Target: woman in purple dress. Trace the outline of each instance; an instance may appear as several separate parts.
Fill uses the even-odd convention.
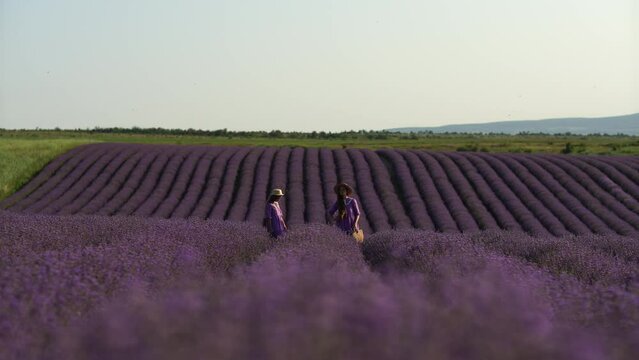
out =
[[[265,210],[264,225],[267,229],[271,237],[276,238],[286,233],[288,229],[285,223],[284,219],[283,214],[279,205],[278,201],[284,194],[281,189],[273,189],[270,194],[269,198],[267,202]]]
[[[349,235],[352,235],[359,232],[359,224],[360,212],[357,200],[351,197],[353,190],[347,183],[339,183],[333,188],[338,197],[337,201],[334,203],[328,211],[329,219],[343,231]]]

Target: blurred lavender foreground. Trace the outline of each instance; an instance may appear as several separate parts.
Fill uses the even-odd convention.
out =
[[[12,359],[354,359],[634,359],[639,353],[639,245],[635,239],[614,235],[573,235],[561,238],[535,236],[499,230],[469,233],[438,233],[421,230],[381,231],[370,236],[362,249],[334,228],[321,225],[296,225],[285,238],[273,243],[257,225],[237,222],[145,218],[141,217],[57,216],[0,212],[0,359]]]

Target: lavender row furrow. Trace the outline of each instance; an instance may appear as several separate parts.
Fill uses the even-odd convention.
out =
[[[626,235],[632,234],[635,230],[629,224],[625,222],[608,209],[585,188],[563,169],[552,162],[547,160],[541,156],[531,158],[546,171],[550,173],[562,186],[581,202],[583,206],[588,208],[595,216],[605,222],[605,224],[619,234]]]
[[[287,174],[288,182],[287,187],[288,191],[285,197],[287,208],[286,219],[289,224],[294,225],[302,224],[306,221],[304,217],[305,213],[304,172],[304,163],[305,149],[301,147],[294,147],[291,152],[288,164]]]
[[[188,189],[191,185],[195,170],[197,165],[208,149],[203,147],[198,147],[189,152],[178,171],[177,176],[168,194],[152,214],[153,217],[169,218],[180,202]]]
[[[556,236],[566,235],[568,232],[565,227],[556,217],[552,210],[546,207],[535,194],[532,193],[530,188],[526,185],[502,162],[493,156],[486,156],[481,154],[477,156],[481,158],[494,169],[496,173],[520,200],[550,233]]]
[[[198,197],[196,204],[193,208],[189,216],[194,218],[205,219],[214,205],[216,200],[219,195],[223,178],[224,180],[225,170],[230,160],[237,152],[237,148],[227,148],[215,158],[207,175],[204,186]]]
[[[605,208],[611,211],[622,220],[632,226],[635,230],[639,230],[639,216],[619,202],[615,197],[600,188],[595,181],[590,178],[587,174],[565,158],[559,158],[549,155],[544,155],[543,159],[551,162],[560,167],[569,174],[574,179],[586,189],[588,193],[595,197]]]
[[[219,147],[212,147],[203,153],[202,157],[200,158],[195,166],[195,169],[186,189],[186,191],[173,211],[170,215],[171,218],[187,218],[195,207],[200,196],[200,195],[204,190],[209,173],[210,172],[215,159],[219,156],[223,149]]]
[[[235,195],[233,198],[226,215],[225,218],[232,221],[242,221],[246,218],[253,189],[256,167],[260,158],[264,152],[264,148],[258,147],[252,149],[243,162],[238,176],[237,187]]]
[[[186,157],[189,152],[189,148],[180,147],[174,154],[159,174],[156,182],[150,184],[151,191],[144,201],[132,212],[132,215],[150,217],[155,211],[159,205],[164,199],[169,192],[171,187],[179,173],[181,168],[184,163]]]
[[[639,172],[639,161],[636,156],[606,156],[605,158],[607,161],[622,164],[626,166],[634,171]]]
[[[113,182],[116,175],[120,174],[120,170],[125,167],[128,161],[136,155],[140,153],[136,146],[127,146],[122,153],[107,166],[99,177],[81,193],[80,193],[74,201],[61,209],[57,214],[64,215],[71,215],[77,213],[90,202],[101,194],[108,185]]]
[[[481,230],[494,229],[499,229],[498,223],[486,207],[482,202],[472,185],[460,169],[449,157],[444,154],[434,152],[430,154],[440,163],[449,180],[459,195],[461,199]]]
[[[334,186],[338,181],[338,177],[332,150],[325,148],[321,148],[319,151],[321,180],[323,191],[324,205],[325,209],[329,209],[333,204],[336,198],[336,194],[334,192]]]
[[[113,215],[130,199],[139,187],[146,176],[149,170],[159,156],[161,151],[161,150],[157,148],[153,151],[149,151],[145,152],[143,157],[139,161],[125,179],[121,179],[122,183],[115,189],[115,193],[111,196],[103,206],[99,207],[96,213],[100,215]],[[93,205],[97,207],[98,203]]]
[[[589,174],[604,190],[610,193],[619,201],[631,210],[639,214],[639,187],[638,183],[633,181],[615,167],[597,160],[585,156],[581,156],[573,163],[585,172]]]
[[[250,201],[250,205],[245,220],[254,223],[261,223],[264,216],[264,211],[266,203],[266,199],[271,189],[268,189],[270,176],[270,171],[274,158],[276,152],[276,148],[270,147],[265,149],[261,157],[260,158],[255,171],[255,179],[252,190]]]
[[[546,187],[550,190],[553,195],[567,208],[569,212],[573,214],[593,232],[602,234],[617,233],[598,217],[576,197],[560,181],[553,176],[553,174],[542,167],[536,162],[532,156],[525,155],[516,158],[520,163],[536,178]]]
[[[521,157],[504,155],[497,155],[496,158],[501,160],[505,165],[509,167],[513,175],[517,176],[523,184],[518,187],[524,186],[530,190],[530,195],[534,195],[545,206],[544,211],[554,215],[569,232],[576,234],[586,234],[591,232],[589,228],[571,211],[561,202],[557,199],[549,189],[543,184],[525,167],[520,163]],[[518,191],[520,198],[525,191],[520,192]],[[553,232],[556,235],[565,235],[565,232],[561,234]]]
[[[153,185],[153,190],[146,200],[133,212],[133,215],[147,217],[151,217],[157,210],[161,204],[167,197],[173,187],[174,187],[176,180],[182,172],[183,167],[186,162],[188,157],[192,154],[192,147],[181,147],[169,161],[161,173],[158,181],[154,187]]]
[[[371,170],[363,155],[359,149],[349,149],[345,151],[349,157],[353,167],[357,188],[357,196],[360,200],[359,209],[366,208],[366,218],[376,231],[388,230],[392,228],[386,213],[392,211],[398,204],[382,203],[379,198],[371,177]]]
[[[619,160],[636,170],[639,171],[639,158],[636,157],[638,156],[625,156],[620,159]]]
[[[110,147],[105,144],[104,146],[94,147],[90,153],[83,157],[81,161],[67,174],[52,188],[47,191],[40,199],[23,210],[23,211],[31,213],[37,213],[62,196],[98,161],[109,153]],[[45,190],[44,187],[39,190]]]
[[[609,166],[613,166],[616,170],[623,174],[630,182],[635,190],[639,185],[639,169],[634,168],[622,159],[618,159],[615,157],[598,157],[588,161],[595,162],[601,164],[605,164]],[[633,193],[637,192],[634,190],[629,190]]]
[[[291,149],[287,147],[283,147],[278,149],[271,168],[269,187],[269,191],[275,188],[283,189],[286,197],[288,190],[287,177],[287,173],[289,158],[291,153]],[[287,200],[279,201],[280,208],[285,215],[287,214]],[[264,209],[262,209],[262,214],[264,214]]]
[[[422,228],[426,230],[436,230],[446,232],[456,231],[457,227],[453,218],[441,198],[434,185],[431,177],[426,168],[417,155],[411,152],[403,151],[397,152],[398,159],[397,160],[400,165],[404,160],[410,169],[408,173],[404,172],[404,176],[412,177],[416,185],[417,192],[412,194],[414,197],[419,196],[426,207],[426,216],[421,219],[422,223]],[[398,177],[402,175],[397,174]]]
[[[413,227],[410,217],[407,215],[405,205],[400,200],[396,191],[395,186],[392,181],[387,167],[377,153],[371,150],[363,149],[361,151],[369,166],[375,188],[380,200],[385,206],[387,210],[387,214],[389,221],[393,228],[400,229],[405,229]]]
[[[379,155],[386,160],[393,168],[392,172],[397,182],[401,197],[401,201],[406,204],[412,223],[416,228],[430,230],[434,230],[435,228],[426,207],[425,202],[420,193],[415,183],[415,179],[400,152],[392,150],[378,150]]]
[[[324,199],[320,167],[319,149],[315,148],[307,148],[305,153],[304,164],[305,199],[305,218],[307,223],[324,223],[326,209],[324,205]]]
[[[479,227],[454,188],[438,161],[432,157],[429,153],[421,151],[415,152],[427,168],[434,184],[441,196],[456,224],[459,229],[464,232],[479,230]]]
[[[116,195],[124,186],[124,185],[132,175],[137,168],[142,165],[142,161],[145,156],[151,152],[136,151],[131,157],[127,159],[123,165],[114,173],[112,177],[99,192],[99,193],[89,199],[87,203],[74,214],[92,214],[96,213],[105,207]]]
[[[473,164],[469,160],[466,156],[450,152],[449,156],[459,167],[466,177],[476,190],[482,201],[489,210],[494,218],[499,224],[501,229],[510,230],[523,230],[523,228],[513,215],[499,199],[491,187]]]
[[[530,211],[503,181],[489,164],[479,157],[472,155],[468,155],[468,159],[475,165],[487,182],[491,184],[493,190],[526,231],[538,235],[543,236],[550,235],[548,231],[536,217]]]
[[[161,151],[157,157],[153,161],[147,171],[145,171],[139,182],[135,184],[129,195],[130,197],[122,204],[120,208],[116,210],[118,215],[131,215],[147,200],[152,193],[161,177],[166,167],[170,160],[175,158],[175,153],[167,151]]]
[[[607,156],[603,156],[602,154],[601,158],[608,163],[613,163],[621,165],[628,168],[629,169],[634,172],[635,171],[639,172],[639,163],[636,163],[634,160],[630,159],[629,160],[630,156],[612,156],[614,155]]]
[[[223,181],[219,195],[212,208],[207,216],[207,219],[224,219],[234,196],[237,183],[239,179],[239,172],[242,164],[251,150],[251,148],[243,147],[238,150],[229,161],[225,170],[223,177]]]
[[[39,211],[42,214],[57,214],[61,212],[63,208],[77,200],[81,200],[82,193],[92,186],[102,176],[107,177],[108,178],[113,170],[107,168],[114,163],[115,168],[120,165],[117,162],[117,157],[127,150],[123,147],[118,147],[110,151],[104,156],[97,161],[79,178],[77,182],[70,187],[62,196]]]

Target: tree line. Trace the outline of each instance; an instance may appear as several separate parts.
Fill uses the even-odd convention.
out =
[[[271,138],[294,139],[321,139],[332,140],[365,139],[374,140],[403,139],[416,140],[422,138],[450,136],[485,137],[502,136],[506,137],[519,136],[541,136],[564,137],[568,136],[577,137],[589,136],[604,137],[630,137],[626,134],[607,134],[595,133],[586,135],[567,132],[563,133],[521,132],[514,134],[499,132],[478,133],[456,132],[435,132],[428,130],[404,132],[383,130],[353,130],[337,132],[325,131],[313,131],[309,132],[273,130],[269,131],[231,131],[226,128],[213,130],[193,129],[195,128],[181,129],[177,128],[171,129],[157,127],[143,128],[135,126],[130,128],[116,127],[95,127],[91,129],[61,129],[57,127],[53,129],[43,129],[39,128],[33,129],[9,130],[0,128],[0,131],[18,132],[25,131],[103,134],[161,135],[182,136],[193,136],[239,138]]]

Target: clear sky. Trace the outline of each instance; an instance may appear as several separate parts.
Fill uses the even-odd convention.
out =
[[[317,130],[334,131],[564,117],[599,117],[639,112],[639,0],[338,0],[221,0],[217,1],[109,0],[0,0],[0,128],[84,128],[120,126],[246,130]]]

